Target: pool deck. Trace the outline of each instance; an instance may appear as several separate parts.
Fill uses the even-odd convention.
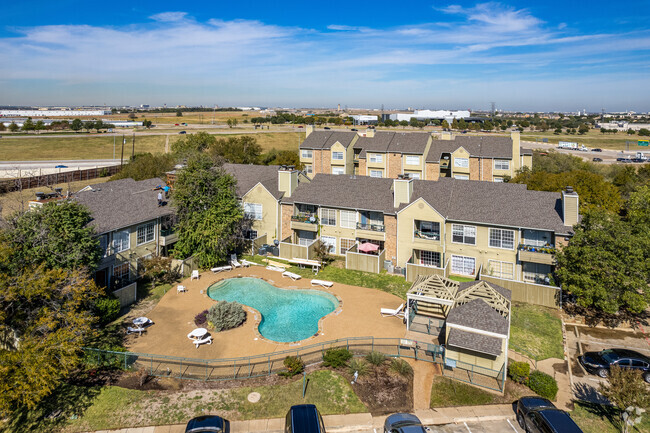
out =
[[[307,277],[296,281],[282,276],[281,272],[271,271],[259,266],[217,273],[203,272],[199,280],[186,280],[180,283],[188,288],[185,293],[177,293],[176,286],[166,293],[155,307],[146,316],[154,322],[141,337],[134,335],[127,336],[127,349],[133,352],[205,359],[230,358],[269,353],[341,338],[369,336],[388,338],[404,338],[405,326],[400,318],[380,316],[380,308],[396,308],[404,301],[398,297],[378,290],[335,283],[331,289],[312,285]],[[193,318],[216,302],[207,296],[208,287],[218,281],[236,277],[252,277],[261,278],[277,287],[320,290],[337,296],[342,302],[339,309],[321,319],[319,335],[296,343],[277,343],[260,337],[257,331],[259,313],[246,306],[247,321],[238,328],[222,332],[211,332],[213,343],[196,349],[186,335],[196,328]]]

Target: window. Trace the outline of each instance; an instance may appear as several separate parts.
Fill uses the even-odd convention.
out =
[[[311,164],[307,164],[305,165],[304,166],[305,172],[309,174],[313,173],[313,169]]]
[[[336,251],[336,239],[335,237],[325,236],[321,236],[320,239],[322,243],[328,246],[328,252],[331,253],[335,253]]]
[[[332,167],[332,174],[336,175],[340,175],[344,174],[344,168],[342,167]]]
[[[245,240],[246,239],[255,240],[258,236],[258,232],[255,230],[247,230],[244,233]]]
[[[512,230],[497,229],[489,228],[489,246],[495,248],[510,249],[514,249],[514,231]]]
[[[407,155],[405,159],[405,164],[408,165],[420,165],[420,156],[416,155]]]
[[[523,238],[522,243],[526,245],[537,246],[553,246],[552,237],[552,233],[550,232],[536,230],[524,229],[523,232]]]
[[[124,283],[129,281],[130,271],[129,262],[118,265],[113,266],[113,280],[115,285],[120,285]]]
[[[383,161],[383,155],[381,154],[370,154],[369,159],[370,162],[373,163],[382,163]]]
[[[354,246],[355,242],[356,242],[355,239],[351,239],[341,238],[340,241],[340,254],[344,255],[347,251],[349,249]]]
[[[500,278],[507,279],[511,280],[514,279],[514,263],[494,260],[488,260],[488,274],[495,277]]]
[[[549,265],[535,263],[529,262],[522,262],[523,277],[524,281],[540,284],[547,284],[551,280],[548,276],[551,272],[551,266]]]
[[[137,245],[139,245],[153,241],[155,238],[155,224],[156,223],[152,222],[147,224],[139,226],[137,229]]]
[[[117,253],[130,249],[130,234],[128,230],[123,231],[115,232],[113,236],[113,246],[116,253]]]
[[[499,183],[503,183],[504,181],[505,180],[501,177],[493,177],[493,182]]]
[[[454,158],[454,167],[463,168],[468,168],[469,166],[469,159],[467,158]]]
[[[451,273],[461,275],[474,276],[475,272],[476,264],[475,258],[471,257],[451,255]]]
[[[469,175],[463,174],[455,174],[454,177],[455,179],[464,180],[469,180]]]
[[[353,229],[356,228],[356,212],[354,211],[341,210],[340,213],[340,217],[341,221],[340,226],[343,228],[349,228]]]
[[[476,227],[472,226],[453,224],[452,227],[452,242],[457,243],[472,245],[476,245]]]
[[[419,251],[420,255],[420,265],[429,266],[440,267],[440,253],[436,252],[428,251]]]
[[[335,226],[337,225],[336,218],[336,210],[334,209],[321,208],[321,214],[320,218],[322,226],[323,225],[331,226]]]
[[[370,177],[381,178],[383,177],[383,171],[381,170],[370,170]]]
[[[420,179],[421,177],[421,173],[419,172],[407,172],[404,174],[408,174],[411,179]]]
[[[314,242],[316,234],[313,232],[299,230],[298,233],[298,244],[302,246],[308,246],[313,242]]]
[[[508,160],[503,160],[495,159],[494,162],[494,169],[497,170],[509,170],[510,168],[510,161]]]
[[[440,224],[437,222],[425,221],[421,221],[415,220],[415,236],[416,238],[432,240],[440,240]]]
[[[343,160],[343,152],[337,152],[333,151],[332,154],[332,159],[335,160]]]
[[[244,203],[244,209],[245,217],[250,219],[257,220],[261,220],[262,218],[262,204],[250,203]]]
[[[102,256],[102,258],[107,257],[110,253],[110,251],[108,247],[108,235],[104,234],[106,235],[103,235],[99,236],[100,249]]]
[[[312,150],[302,150],[301,153],[301,158],[308,159],[312,159]]]

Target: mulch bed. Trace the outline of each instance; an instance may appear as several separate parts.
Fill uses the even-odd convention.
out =
[[[379,367],[373,367],[371,372],[367,375],[359,377],[352,387],[356,394],[367,407],[370,413],[375,416],[398,412],[413,412],[413,382],[412,377],[406,377],[390,372],[387,364]],[[351,382],[354,377],[346,371],[337,371],[336,371]]]

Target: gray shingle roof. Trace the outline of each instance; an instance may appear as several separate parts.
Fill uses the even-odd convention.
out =
[[[95,227],[99,234],[123,228],[174,213],[174,208],[169,205],[169,200],[165,206],[158,207],[157,200],[158,191],[153,189],[160,185],[165,186],[163,179],[155,178],[139,181],[129,178],[93,185],[91,190],[78,192],[73,199],[89,208],[93,219],[90,224]]]
[[[330,149],[332,145],[338,141],[347,149],[357,135],[357,132],[335,131],[314,131],[306,137],[306,139],[299,145],[300,149]]]
[[[533,155],[533,151],[532,149],[522,148],[520,150],[520,154],[523,155]]]
[[[224,170],[232,175],[237,181],[236,193],[240,198],[254,187],[258,183],[262,183],[263,186],[271,192],[276,199],[280,199],[284,194],[278,190],[278,172],[279,166],[275,165],[266,166],[262,165],[233,164],[227,163],[223,165]]]
[[[490,336],[478,334],[470,332],[452,328],[449,333],[449,336],[447,340],[448,345],[496,356],[500,356],[502,349],[502,340],[498,338]]]
[[[381,153],[390,152],[404,154],[416,154],[423,155],[425,151],[427,142],[430,138],[430,134],[426,133],[382,132],[378,132],[372,137],[361,137],[354,145],[355,150],[362,149],[358,156],[362,159],[366,157],[366,152],[377,152]]]
[[[511,137],[503,136],[463,136],[455,136],[453,140],[434,140],[426,159],[426,162],[439,162],[442,153],[452,153],[462,146],[472,157],[495,158],[512,159],[512,141]]]
[[[462,326],[479,330],[491,332],[503,335],[508,335],[509,324],[508,319],[504,317],[491,307],[482,299],[475,299],[464,304],[455,306],[451,310],[447,318],[447,323]]]

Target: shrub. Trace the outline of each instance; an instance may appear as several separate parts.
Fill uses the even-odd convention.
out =
[[[526,362],[511,362],[508,368],[508,374],[514,382],[526,384],[528,380],[530,373],[530,365]]]
[[[344,348],[340,348],[338,349],[328,349],[323,355],[323,364],[327,367],[338,368],[345,365],[352,357],[352,353],[348,350]]]
[[[407,377],[413,375],[413,370],[410,364],[404,360],[397,358],[393,358],[391,361],[390,370],[400,375]]]
[[[196,315],[194,319],[194,324],[195,322],[196,326],[200,327],[206,324],[208,320],[207,318],[208,312],[209,314],[208,310],[205,310],[200,313]]]
[[[555,400],[558,390],[558,386],[556,380],[552,377],[542,372],[535,370],[529,375],[528,385],[530,389],[542,397],[546,398],[550,400]]]
[[[303,372],[305,365],[303,361],[299,357],[293,356],[288,356],[284,359],[283,364],[287,369],[286,371],[282,371],[278,373],[281,376],[288,377],[292,377]]]
[[[206,316],[208,321],[213,329],[218,332],[224,330],[231,329],[241,325],[244,321],[246,317],[246,313],[241,304],[234,302],[219,301],[210,308]]]
[[[120,301],[113,297],[104,297],[98,299],[95,303],[94,307],[94,311],[97,316],[102,324],[106,324],[111,322],[116,319],[119,315],[121,308]]]
[[[368,363],[362,359],[354,359],[350,361],[348,367],[350,375],[357,372],[359,376],[363,376],[369,374],[370,370],[370,367]]]
[[[366,355],[365,359],[371,364],[375,366],[379,366],[383,364],[386,360],[386,356],[382,353],[374,351]]]

